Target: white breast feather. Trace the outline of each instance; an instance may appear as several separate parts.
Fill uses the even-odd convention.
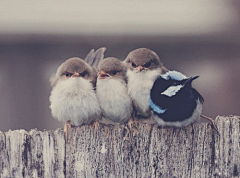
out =
[[[140,110],[140,112],[146,113],[149,109],[149,101],[150,91],[156,78],[160,75],[161,71],[157,69],[158,70],[148,70],[139,72],[135,71],[131,71],[129,68],[127,72],[128,82],[128,92],[132,99],[134,103],[136,108]]]
[[[49,98],[51,103],[50,107],[53,117],[65,123],[68,119],[72,121],[74,125],[81,125],[85,123],[89,123],[96,119],[100,117],[101,112],[99,104],[95,93],[93,89],[92,85],[89,80],[87,80],[77,77],[79,78],[71,78],[63,81],[59,81],[53,89]]]
[[[128,94],[127,90],[127,86],[125,82],[117,79],[109,78],[111,79],[98,79],[97,82],[96,93],[99,100],[100,106],[102,110],[103,116],[108,120],[119,123],[127,122],[131,117],[132,109],[132,103],[131,99]]]

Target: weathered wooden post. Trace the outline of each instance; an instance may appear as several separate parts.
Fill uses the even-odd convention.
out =
[[[225,177],[240,177],[240,116],[234,116],[224,117],[220,116],[216,118],[220,136],[206,123],[194,124],[182,129],[166,127],[160,128],[143,124],[139,125],[138,132],[135,136],[129,135],[123,126],[109,126],[101,125],[100,129],[95,133],[91,125],[73,128],[70,133],[68,142],[65,142],[62,130],[40,132],[42,131],[32,130],[29,133],[23,130],[9,131],[5,133],[0,132],[0,178],[17,177],[65,177],[69,178],[76,177],[167,177]]]

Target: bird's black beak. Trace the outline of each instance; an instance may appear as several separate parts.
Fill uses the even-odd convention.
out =
[[[196,77],[190,77],[187,79],[186,80],[184,84],[191,84],[193,80],[197,79],[199,76],[194,76]]]

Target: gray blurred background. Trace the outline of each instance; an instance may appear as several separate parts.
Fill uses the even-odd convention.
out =
[[[83,58],[93,48],[107,47],[106,57],[113,56],[123,60],[131,50],[141,47],[150,48],[158,54],[167,68],[177,70],[189,76],[201,75],[193,84],[205,99],[203,114],[214,118],[218,115],[240,115],[240,105],[240,0],[214,0],[210,1],[206,0],[198,1],[187,0],[177,1],[173,0],[163,1],[110,1],[106,0],[98,1],[89,0],[77,1],[40,1],[36,3],[31,0],[2,0],[0,4],[0,130],[5,131],[17,129],[27,129],[36,128],[40,130],[62,128],[63,124],[52,118],[49,107],[49,96],[51,89],[49,78],[56,70],[59,65],[67,59],[74,56]]]

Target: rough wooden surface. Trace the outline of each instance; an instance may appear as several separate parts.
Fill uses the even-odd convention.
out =
[[[124,126],[109,126],[101,125],[99,130],[95,133],[92,125],[73,128],[69,135],[69,140],[65,142],[62,130],[40,132],[42,131],[32,130],[29,133],[23,130],[9,131],[5,133],[0,132],[0,178],[17,177],[85,177],[89,178],[94,177],[180,177],[198,178],[201,177],[240,177],[240,116],[219,117],[216,118],[220,136],[206,123],[194,124],[182,129],[172,128],[168,127],[160,128],[143,124],[139,125],[137,135],[128,134]]]
[[[42,131],[32,130],[29,132],[22,130],[18,130],[14,131],[9,131],[5,133],[0,132],[0,178],[7,178],[14,177],[12,178],[25,177],[60,177],[58,178],[64,177],[65,163],[65,143],[64,136],[62,130],[50,131],[40,132]]]

